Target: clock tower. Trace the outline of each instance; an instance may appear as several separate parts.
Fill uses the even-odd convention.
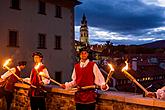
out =
[[[81,21],[80,34],[80,42],[83,44],[88,45],[89,44],[88,39],[88,29],[87,22],[85,14],[84,13]]]

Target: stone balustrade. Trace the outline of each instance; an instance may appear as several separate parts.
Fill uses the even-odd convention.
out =
[[[131,93],[118,92],[110,91],[102,92],[104,91],[98,91],[98,95],[96,109],[99,110],[165,110],[165,101],[151,98],[146,97],[142,97],[142,95]],[[66,90],[56,87],[58,86],[53,86],[49,85],[51,86],[47,86],[47,89],[48,93],[46,98],[46,102],[47,110],[75,110],[74,96],[74,92],[72,91]],[[27,97],[28,92],[28,88],[26,86],[25,88],[19,84],[20,85],[16,87],[14,95],[15,96],[12,105],[12,110],[30,110],[30,103],[28,95]],[[6,108],[4,98],[0,99],[0,110],[5,110]]]

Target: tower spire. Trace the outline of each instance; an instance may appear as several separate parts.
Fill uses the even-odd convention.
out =
[[[80,42],[84,44],[88,45],[89,41],[88,43],[88,31],[87,20],[85,15],[84,13],[81,21],[80,34]]]

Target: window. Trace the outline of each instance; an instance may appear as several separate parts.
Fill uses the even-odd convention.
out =
[[[55,36],[55,49],[61,49],[61,36]]]
[[[60,83],[61,83],[61,73],[63,72],[55,72],[55,80]]]
[[[158,64],[158,59],[156,58],[151,58],[147,60],[149,61],[148,62],[151,64]]]
[[[37,13],[42,14],[46,14],[46,3],[43,1],[39,0],[39,12]]]
[[[162,62],[158,65],[163,69],[165,69],[165,63],[163,62]]]
[[[11,4],[10,8],[20,10],[20,0],[11,0]]]
[[[16,31],[11,31],[10,29],[9,34],[9,42],[8,46],[11,47],[18,47],[18,32]]]
[[[38,37],[39,37],[38,48],[39,49],[46,49],[46,35],[44,34],[39,34]]]
[[[62,18],[62,11],[60,6],[55,6],[55,10],[56,8],[55,13],[55,17]]]

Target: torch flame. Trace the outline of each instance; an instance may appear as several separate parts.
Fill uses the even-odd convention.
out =
[[[9,60],[6,60],[3,66],[4,67],[8,65],[11,60],[12,59],[7,59]]]
[[[128,63],[129,62],[125,61],[126,66],[124,68],[123,66],[122,72],[126,70],[128,70]]]
[[[114,69],[112,65],[110,64],[107,65],[110,67],[110,71],[114,71]]]
[[[45,76],[44,72],[40,72],[39,75],[41,76]]]
[[[39,62],[37,65],[36,64],[34,68],[35,68],[37,71],[40,66]]]

